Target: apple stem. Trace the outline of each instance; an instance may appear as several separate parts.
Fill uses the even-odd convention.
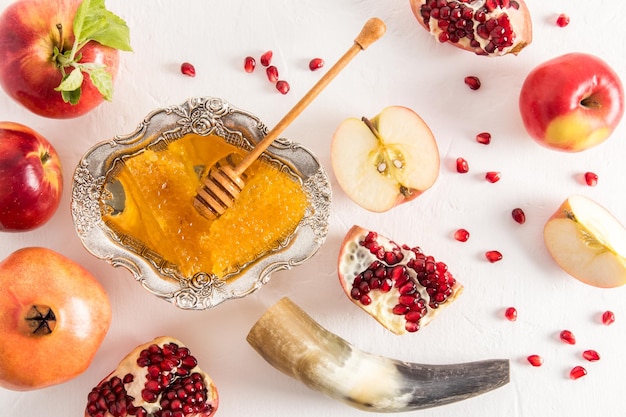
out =
[[[57,44],[60,53],[63,53],[63,47],[64,49],[63,40],[63,26],[61,23],[57,23],[56,26],[57,29],[59,34],[59,39],[58,46]]]
[[[361,119],[374,135],[375,135],[377,139],[382,140],[382,139],[379,132],[378,131],[371,121],[367,118],[366,117],[362,117]]]
[[[581,105],[586,108],[597,109],[602,107],[600,103],[596,100],[591,97],[587,97],[580,102]]]

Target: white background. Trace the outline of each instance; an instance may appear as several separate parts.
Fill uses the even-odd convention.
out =
[[[407,0],[259,0],[255,1],[171,0],[108,0],[107,7],[125,19],[130,26],[134,53],[123,53],[113,99],[86,116],[71,120],[50,120],[31,114],[0,91],[1,118],[26,124],[43,134],[56,146],[64,165],[64,194],[60,208],[50,222],[34,232],[0,235],[0,258],[24,246],[47,246],[81,263],[100,280],[108,292],[114,310],[111,328],[88,371],[68,383],[38,391],[14,392],[0,389],[0,416],[81,416],[89,390],[131,349],[160,335],[171,335],[187,343],[219,387],[221,416],[359,416],[368,414],[322,396],[271,368],[244,340],[249,329],[264,310],[286,294],[324,326],[363,350],[412,362],[449,363],[507,357],[511,362],[511,382],[507,386],[467,401],[406,415],[438,417],[519,416],[615,416],[624,414],[626,289],[597,289],[578,282],[560,270],[546,252],[541,233],[546,220],[568,195],[578,193],[591,197],[626,221],[623,187],[626,121],[605,144],[575,155],[543,149],[525,134],[516,105],[525,74],[543,61],[570,51],[590,52],[604,59],[626,80],[625,3],[605,0],[590,2],[528,0],[534,26],[534,42],[517,57],[485,58],[437,42],[415,22]],[[275,274],[269,284],[251,296],[204,311],[182,311],[146,292],[125,269],[116,269],[88,254],[75,234],[69,208],[71,179],[77,162],[90,147],[117,134],[128,134],[154,108],[182,103],[191,96],[217,96],[258,115],[269,127],[276,123],[321,75],[306,66],[311,57],[323,57],[329,67],[350,45],[363,24],[372,15],[384,19],[388,29],[385,37],[358,56],[283,134],[310,147],[327,170],[334,190],[328,238],[321,250],[305,265]],[[351,202],[337,185],[330,163],[329,146],[334,129],[347,117],[373,116],[389,104],[411,107],[425,119],[437,138],[442,161],[440,175],[434,187],[417,200],[382,214],[368,213]],[[418,246],[446,263],[465,288],[463,296],[419,333],[398,337],[388,332],[344,297],[336,276],[336,258],[343,235],[355,223],[373,229],[401,243]],[[274,62],[292,89],[286,97],[276,92],[260,69],[249,75],[242,67],[245,55],[258,56],[268,48],[274,51]],[[572,347],[559,341],[557,333],[566,328],[574,332],[579,342]],[[580,364],[588,368],[588,376],[573,382],[568,378],[569,369]],[[454,170],[454,160],[461,155],[469,161],[470,173],[461,176]],[[478,75],[484,86],[473,92],[462,83],[466,75]],[[511,221],[510,210],[522,206],[528,218],[524,226]],[[618,318],[612,327],[600,325],[599,315],[610,308]],[[198,74],[194,79],[179,74],[181,62],[192,61]],[[505,259],[492,265],[484,259],[485,250],[501,250]],[[490,146],[479,145],[473,137],[480,131],[490,131],[494,137]],[[590,188],[580,178],[586,170],[599,174],[598,186]],[[451,237],[459,226],[469,230],[472,238],[464,244]],[[543,368],[532,368],[524,358],[536,353],[546,358]],[[581,351],[593,348],[602,355],[597,363],[583,361]],[[516,306],[520,317],[513,324],[502,317],[507,306]],[[483,180],[485,171],[502,171],[502,180],[494,185]],[[571,25],[558,28],[554,21],[561,11],[571,15]],[[0,9],[11,2],[0,0]]]

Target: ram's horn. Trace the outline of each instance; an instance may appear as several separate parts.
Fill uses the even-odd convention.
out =
[[[321,326],[288,298],[283,298],[264,313],[251,329],[247,337],[248,343],[269,363],[282,372],[300,381],[310,388],[359,409],[375,412],[400,412],[423,409],[459,401],[499,388],[509,382],[509,360],[488,360],[466,363],[443,365],[430,365],[406,362],[360,351],[343,339]]]

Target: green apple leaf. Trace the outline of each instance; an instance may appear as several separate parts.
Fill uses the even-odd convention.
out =
[[[95,41],[106,46],[125,51],[131,51],[129,28],[123,19],[106,9],[104,0],[84,0],[79,7],[73,23],[73,28],[77,41],[81,45],[90,41]]]
[[[71,91],[61,91],[62,99],[63,97],[64,102],[69,103],[73,105],[75,105],[79,102],[81,95],[81,90],[79,87],[78,89]]]
[[[61,83],[55,90],[63,92],[64,91],[73,91],[78,89],[81,87],[84,77],[79,67],[75,67],[70,73],[64,76]]]
[[[102,65],[98,65],[89,70],[88,73],[93,84],[98,90],[105,100],[110,101],[112,100],[113,92],[113,80],[111,74]]]
[[[61,47],[55,46],[53,57],[63,75],[61,83],[55,90],[60,91],[64,101],[73,104],[77,104],[81,95],[81,87],[84,80],[84,73],[89,75],[90,80],[106,100],[111,101],[113,93],[113,78],[104,65],[92,63],[81,63],[81,49],[88,43],[93,41],[105,46],[124,51],[131,51],[129,29],[123,19],[106,9],[104,0],[82,0],[76,12],[72,26],[74,41],[71,50],[65,50]],[[67,71],[72,68],[69,74]],[[62,32],[62,27],[58,29]]]

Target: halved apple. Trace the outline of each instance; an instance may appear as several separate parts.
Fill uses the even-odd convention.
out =
[[[626,284],[626,228],[612,214],[599,204],[589,198],[579,195],[573,195],[566,199],[546,223],[544,229],[544,240],[550,254],[563,270],[575,278],[585,283],[596,287],[607,288],[617,287]]]
[[[401,106],[391,106],[384,109],[372,119],[362,118],[350,118],[343,121],[334,132],[331,144],[331,161],[334,173],[340,186],[353,201],[365,209],[375,212],[384,212],[398,205],[414,199],[434,184],[438,176],[440,163],[438,147],[431,130],[421,117],[411,109]]]

